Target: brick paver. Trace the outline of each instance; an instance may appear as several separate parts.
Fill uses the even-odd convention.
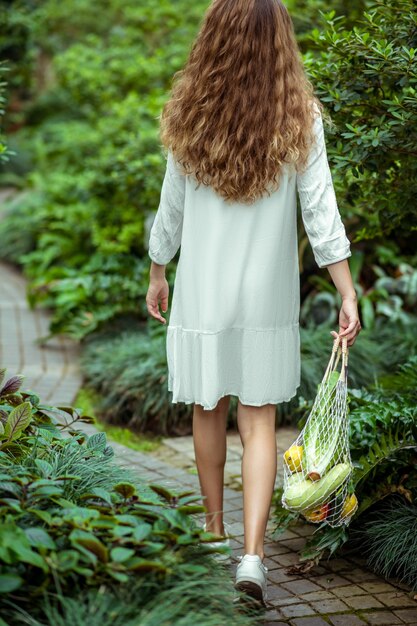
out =
[[[288,574],[288,566],[299,562],[297,552],[314,529],[313,525],[299,524],[285,531],[275,542],[272,538],[274,525],[271,518],[267,527],[265,551],[265,563],[269,569],[269,607],[264,616],[264,626],[349,626],[406,624],[410,626],[417,626],[417,604],[413,598],[413,593],[395,581],[386,581],[367,569],[362,558],[356,557],[325,560],[304,576]],[[8,374],[23,373],[26,377],[24,386],[40,394],[43,401],[53,404],[72,403],[80,384],[80,376],[77,365],[78,355],[76,344],[62,337],[52,339],[42,348],[37,345],[37,339],[47,334],[49,319],[47,312],[29,309],[25,298],[26,284],[17,269],[0,262],[0,281],[3,288],[0,301],[0,367],[8,367]],[[199,482],[196,474],[192,437],[164,438],[164,446],[152,453],[142,453],[112,442],[117,463],[136,473],[143,481],[159,483],[173,490],[193,489],[199,494]],[[238,433],[231,431],[228,435],[228,455],[225,472],[224,513],[234,536],[231,542],[234,557],[243,553],[243,538],[242,488],[240,474],[242,447]],[[293,428],[280,428],[277,432],[278,460],[276,487],[282,484],[282,453],[294,439],[297,431]],[[93,425],[82,424],[82,428],[88,435],[97,432]],[[235,557],[231,566],[231,575],[234,576],[237,561]],[[197,516],[197,520],[203,524],[204,516]]]
[[[60,404],[72,404],[80,386],[81,379],[78,368],[78,348],[77,343],[63,336],[57,336],[51,339],[42,347],[37,341],[48,334],[50,316],[47,311],[41,309],[31,310],[26,300],[26,282],[17,268],[4,262],[0,262],[0,282],[1,286],[0,305],[0,367],[7,367],[7,375],[24,374],[23,388],[32,390],[39,394],[44,402],[55,405]],[[0,194],[0,219],[4,208],[4,201],[12,191],[2,190]]]

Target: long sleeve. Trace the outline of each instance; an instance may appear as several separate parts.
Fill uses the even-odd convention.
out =
[[[321,268],[347,258],[351,256],[350,243],[340,216],[337,203],[327,156],[322,116],[318,107],[314,104],[317,115],[314,122],[314,130],[316,139],[311,150],[305,170],[301,173],[297,173],[297,188],[299,195],[304,226],[311,245],[317,265]]]
[[[148,250],[149,257],[157,264],[165,265],[172,260],[179,248],[181,243],[184,204],[185,190],[185,176],[181,173],[176,165],[171,151],[168,151],[166,170],[161,190],[160,203],[150,230]]]

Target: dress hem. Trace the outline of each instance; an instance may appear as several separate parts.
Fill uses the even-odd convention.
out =
[[[208,407],[204,405],[204,403],[197,400],[183,399],[179,397],[170,401],[174,404],[178,403],[193,404],[198,404],[202,406],[204,410],[213,410],[217,405],[220,399],[228,395],[236,396],[240,402],[245,405],[252,406],[263,406],[267,404],[280,404],[285,402],[289,402],[293,398],[294,398],[300,385],[300,383],[296,385],[296,386],[290,396],[276,400],[276,399],[259,402],[248,401],[242,399],[240,394],[236,392],[231,391],[227,392],[222,395],[218,397],[216,403],[213,405]],[[172,392],[172,389],[168,389],[169,392]]]
[[[296,329],[299,327],[299,321],[288,324],[279,326],[267,327],[257,327],[235,326],[229,326],[215,330],[205,330],[189,328],[185,328],[184,326],[176,324],[168,324],[167,330],[171,331],[178,330],[188,333],[193,333],[199,335],[213,335],[223,333],[232,330],[241,330],[247,332],[257,332],[255,333],[264,332],[275,333],[279,331],[284,331]]]

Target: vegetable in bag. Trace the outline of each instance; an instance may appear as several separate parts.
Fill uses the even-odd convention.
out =
[[[343,339],[341,349],[339,336],[334,342],[331,356],[322,381],[318,386],[318,391],[312,409],[303,429],[297,438],[284,454],[284,487],[282,497],[282,505],[286,508],[303,514],[306,519],[314,523],[324,522],[334,527],[349,523],[358,506],[357,498],[353,492],[351,481],[353,466],[350,459],[347,390],[347,367],[348,359],[347,340]],[[341,359],[340,374],[336,368]]]

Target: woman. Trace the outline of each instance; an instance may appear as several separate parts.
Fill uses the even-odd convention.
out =
[[[238,396],[237,423],[243,446],[242,465],[245,545],[236,574],[236,586],[266,600],[267,582],[263,547],[277,467],[275,427],[276,405],[293,397],[300,383],[299,317],[299,275],[296,226],[297,192],[299,196],[304,224],[318,267],[327,267],[342,299],[338,334],[352,345],[360,329],[356,298],[347,259],[352,252],[339,214],[327,158],[323,128],[322,107],[306,77],[288,12],[280,0],[214,0],[207,12],[184,69],[176,74],[171,96],[161,114],[161,140],[167,151],[167,166],[159,205],[149,237],[150,282],[146,300],[149,313],[163,324],[167,322],[158,309],[167,312],[169,292],[164,267],[181,248],[174,285],[171,312],[167,328],[168,389],[173,392],[172,402],[193,403],[193,438],[201,491],[206,503],[206,530],[228,537],[223,518],[223,475],[226,456],[226,424],[230,395]]]

